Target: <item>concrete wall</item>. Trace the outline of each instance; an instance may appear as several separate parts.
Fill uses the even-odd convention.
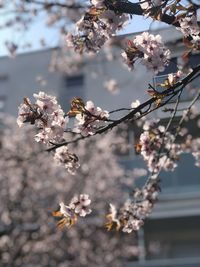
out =
[[[82,95],[85,101],[90,99],[97,105],[108,110],[112,110],[121,107],[126,107],[130,106],[131,102],[137,99],[143,101],[149,98],[148,94],[145,92],[148,88],[148,83],[153,81],[153,73],[147,71],[145,67],[138,63],[133,71],[128,71],[126,66],[123,66],[122,61],[123,60],[120,56],[121,50],[116,49],[115,53],[119,57],[115,60],[110,62],[106,59],[104,54],[100,53],[96,58],[87,60],[86,63],[80,73],[83,73],[85,78],[85,82]],[[5,95],[6,99],[4,111],[13,115],[17,116],[17,108],[22,101],[23,97],[26,96],[31,97],[33,93],[42,90],[46,92],[57,96],[61,96],[61,103],[64,109],[69,106],[66,91],[65,75],[61,73],[51,73],[48,71],[48,67],[51,57],[51,50],[45,50],[41,51],[18,55],[15,60],[5,57],[0,58],[0,76],[7,76],[7,79],[0,79],[0,97]],[[114,78],[118,81],[120,90],[119,94],[114,96],[103,87],[103,82],[109,78]],[[160,30],[158,33],[162,34],[164,40],[170,41],[180,36],[170,28],[168,29]],[[36,78],[38,76],[43,76],[47,81],[47,85],[42,87],[37,83]],[[176,45],[173,50],[177,50]]]

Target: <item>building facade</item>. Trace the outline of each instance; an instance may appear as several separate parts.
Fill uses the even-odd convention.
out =
[[[133,72],[129,72],[120,62],[120,50],[116,48],[114,52],[116,59],[109,61],[105,54],[101,53],[95,58],[87,58],[81,68],[71,76],[65,73],[48,71],[51,58],[52,50],[47,50],[19,55],[15,60],[4,57],[0,58],[0,111],[17,116],[17,108],[22,101],[24,96],[31,97],[33,93],[40,91],[44,91],[58,97],[64,110],[68,111],[70,99],[75,96],[80,96],[85,100],[92,100],[96,105],[108,110],[112,110],[129,106],[134,101],[138,99],[142,102],[149,98],[147,91],[149,82],[155,85],[164,79],[168,73],[175,72],[177,59],[183,51],[183,46],[178,42],[182,36],[171,28],[168,28],[154,32],[162,35],[164,40],[172,51],[172,61],[166,71],[156,76],[146,70],[142,65],[138,64],[135,68]],[[184,154],[180,160],[179,167],[173,172],[163,173],[162,176],[161,186],[162,190],[159,201],[156,205],[154,211],[141,230],[138,235],[138,241],[141,251],[137,261],[124,263],[124,267],[200,267],[200,170],[194,166],[193,158],[188,154]],[[135,153],[133,144],[125,155],[119,159],[126,168],[143,167],[144,163]],[[120,90],[118,94],[113,95],[104,88],[103,81],[113,78],[116,79]],[[166,120],[169,115],[159,110],[154,113],[154,117]],[[191,99],[190,94],[186,93],[185,94],[181,104],[182,108],[186,107]],[[132,145],[136,134],[133,128],[129,130],[129,141]],[[191,62],[192,66],[200,62],[200,55],[192,55]],[[193,82],[193,88],[199,88],[199,78]],[[198,129],[194,128],[194,134],[200,136]],[[200,112],[200,101],[196,105]],[[137,184],[142,184],[143,180],[139,180]]]

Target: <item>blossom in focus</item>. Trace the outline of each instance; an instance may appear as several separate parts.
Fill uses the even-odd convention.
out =
[[[132,69],[133,69],[135,61],[139,58],[141,59],[141,63],[145,65],[148,69],[153,71],[157,73],[164,70],[165,66],[169,64],[170,55],[170,51],[164,45],[162,41],[162,39],[160,35],[154,35],[150,34],[147,32],[143,32],[142,34],[135,36],[133,40],[129,40],[128,43],[126,50],[122,53],[122,57],[123,57],[125,62],[131,70]]]
[[[63,229],[65,226],[69,228],[70,227],[74,225],[77,221],[77,215],[84,217],[92,212],[92,211],[89,207],[90,203],[91,205],[91,200],[89,199],[89,195],[85,194],[81,194],[81,195],[73,197],[69,205],[65,205],[62,201],[59,205],[60,206],[59,210],[52,213],[53,216],[55,217],[59,217],[61,218],[57,224],[57,227],[61,229]]]
[[[108,120],[109,115],[108,111],[104,110],[103,110],[99,107],[95,107],[93,102],[91,101],[87,101],[83,111],[77,114],[75,118],[76,118],[77,123],[75,125],[74,131],[79,132],[83,134],[87,134],[92,135],[101,127],[105,125],[107,118]]]
[[[21,127],[26,123],[30,122],[31,124],[35,124],[35,122],[36,120],[41,118],[41,116],[40,111],[38,106],[32,104],[29,98],[24,98],[24,100],[22,104],[21,103],[18,109],[19,110],[18,113],[17,123],[19,127]]]
[[[92,6],[90,10],[76,23],[78,34],[76,35],[68,34],[66,40],[68,46],[74,48],[75,51],[80,53],[87,52],[97,53],[109,38],[113,36],[117,31],[122,29],[122,28],[129,19],[128,15],[124,14],[116,13],[112,10],[108,10],[104,5],[104,1],[98,1],[92,0],[91,3],[95,6]]]
[[[75,213],[82,217],[84,217],[92,212],[92,211],[89,207],[91,203],[91,200],[89,199],[89,195],[85,194],[81,194],[81,195],[73,197],[69,205],[69,207],[73,210],[74,210]]]
[[[38,93],[33,95],[36,100],[35,104],[31,102],[29,98],[24,98],[24,101],[19,107],[17,122],[20,128],[24,123],[30,123],[35,125],[39,132],[35,136],[35,140],[38,142],[42,142],[47,144],[49,142],[60,142],[63,138],[64,130],[68,121],[68,119],[64,117],[64,112],[61,107],[57,102],[56,98],[43,92]]]

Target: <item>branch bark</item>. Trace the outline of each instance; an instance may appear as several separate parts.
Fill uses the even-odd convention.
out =
[[[126,115],[117,120],[102,128],[96,131],[97,132],[93,135],[101,134],[124,122],[128,120],[133,119],[136,114],[136,113],[140,113],[143,116],[163,106],[163,104],[157,106],[151,110],[149,112],[149,108],[148,107],[147,112],[142,112],[143,109],[152,105],[157,99],[154,97],[150,98],[150,99],[143,103],[133,110]],[[193,71],[180,81],[175,84],[169,88],[163,91],[163,95],[167,97],[171,97],[175,96],[188,84],[192,81],[194,77],[197,78],[200,74],[200,64],[193,69]],[[75,143],[81,140],[91,137],[91,135],[87,135],[85,136],[81,136],[77,138],[70,141],[65,141],[61,143],[56,144],[52,144],[53,146],[45,150],[49,152],[59,147],[73,143]],[[164,104],[168,103],[168,100],[164,103]]]
[[[124,0],[119,0],[114,2],[114,4],[112,3],[108,0],[107,3],[106,3],[109,9],[122,13],[126,13],[128,14],[135,15],[144,16],[144,11],[141,7],[139,3],[134,3]],[[170,25],[173,25],[177,27],[179,26],[179,23],[175,21],[175,16],[171,16],[166,14],[163,14],[161,18],[161,21]]]

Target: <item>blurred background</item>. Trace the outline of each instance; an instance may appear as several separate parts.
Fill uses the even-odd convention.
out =
[[[71,99],[75,96],[82,97],[84,101],[91,100],[98,106],[109,111],[130,106],[137,98],[142,102],[149,98],[147,92],[149,82],[156,86],[166,78],[168,73],[174,73],[177,69],[177,63],[184,50],[181,40],[182,35],[173,28],[134,16],[126,29],[121,32],[97,55],[77,55],[66,47],[65,42],[66,33],[73,28],[73,23],[78,20],[88,3],[84,2],[83,10],[64,8],[58,5],[50,7],[46,1],[6,1],[0,1],[0,112],[0,147],[1,151],[0,170],[1,185],[0,190],[0,252],[1,266],[6,267],[22,266],[26,267],[39,266],[80,267],[85,266],[118,267],[146,267],[200,267],[200,169],[195,165],[193,157],[189,154],[182,155],[175,171],[161,174],[161,194],[153,212],[139,232],[130,234],[117,232],[107,232],[104,227],[106,213],[108,213],[109,203],[120,205],[129,195],[135,186],[143,186],[148,173],[142,158],[135,153],[134,145],[137,141],[142,130],[141,126],[130,122],[115,129],[111,132],[71,146],[79,157],[81,167],[75,176],[68,174],[65,169],[56,165],[52,160],[52,155],[44,151],[44,147],[34,142],[33,138],[34,132],[33,128],[18,129],[16,122],[18,107],[25,96],[32,98],[33,93],[43,91],[56,96],[65,112],[69,110]],[[164,72],[154,75],[138,64],[133,72],[129,72],[123,64],[120,56],[124,40],[133,37],[136,33],[147,30],[160,35],[172,52],[172,60]],[[93,211],[88,218],[81,220],[72,229],[56,230],[56,220],[51,216],[51,212],[57,209],[60,202],[68,203],[75,193],[85,193],[90,195],[93,203]],[[194,91],[199,88],[199,79],[195,79],[182,96],[181,108],[185,108],[191,100]],[[186,124],[193,137],[199,137],[199,117],[200,101],[196,105],[195,124]],[[155,112],[151,116],[158,119],[165,125],[171,115],[160,110]],[[200,60],[200,55],[196,54],[190,57],[190,66],[196,66]],[[52,2],[72,5],[78,1],[52,1]],[[180,117],[179,112],[173,126],[174,128]],[[116,116],[122,116],[125,112],[121,112]]]

